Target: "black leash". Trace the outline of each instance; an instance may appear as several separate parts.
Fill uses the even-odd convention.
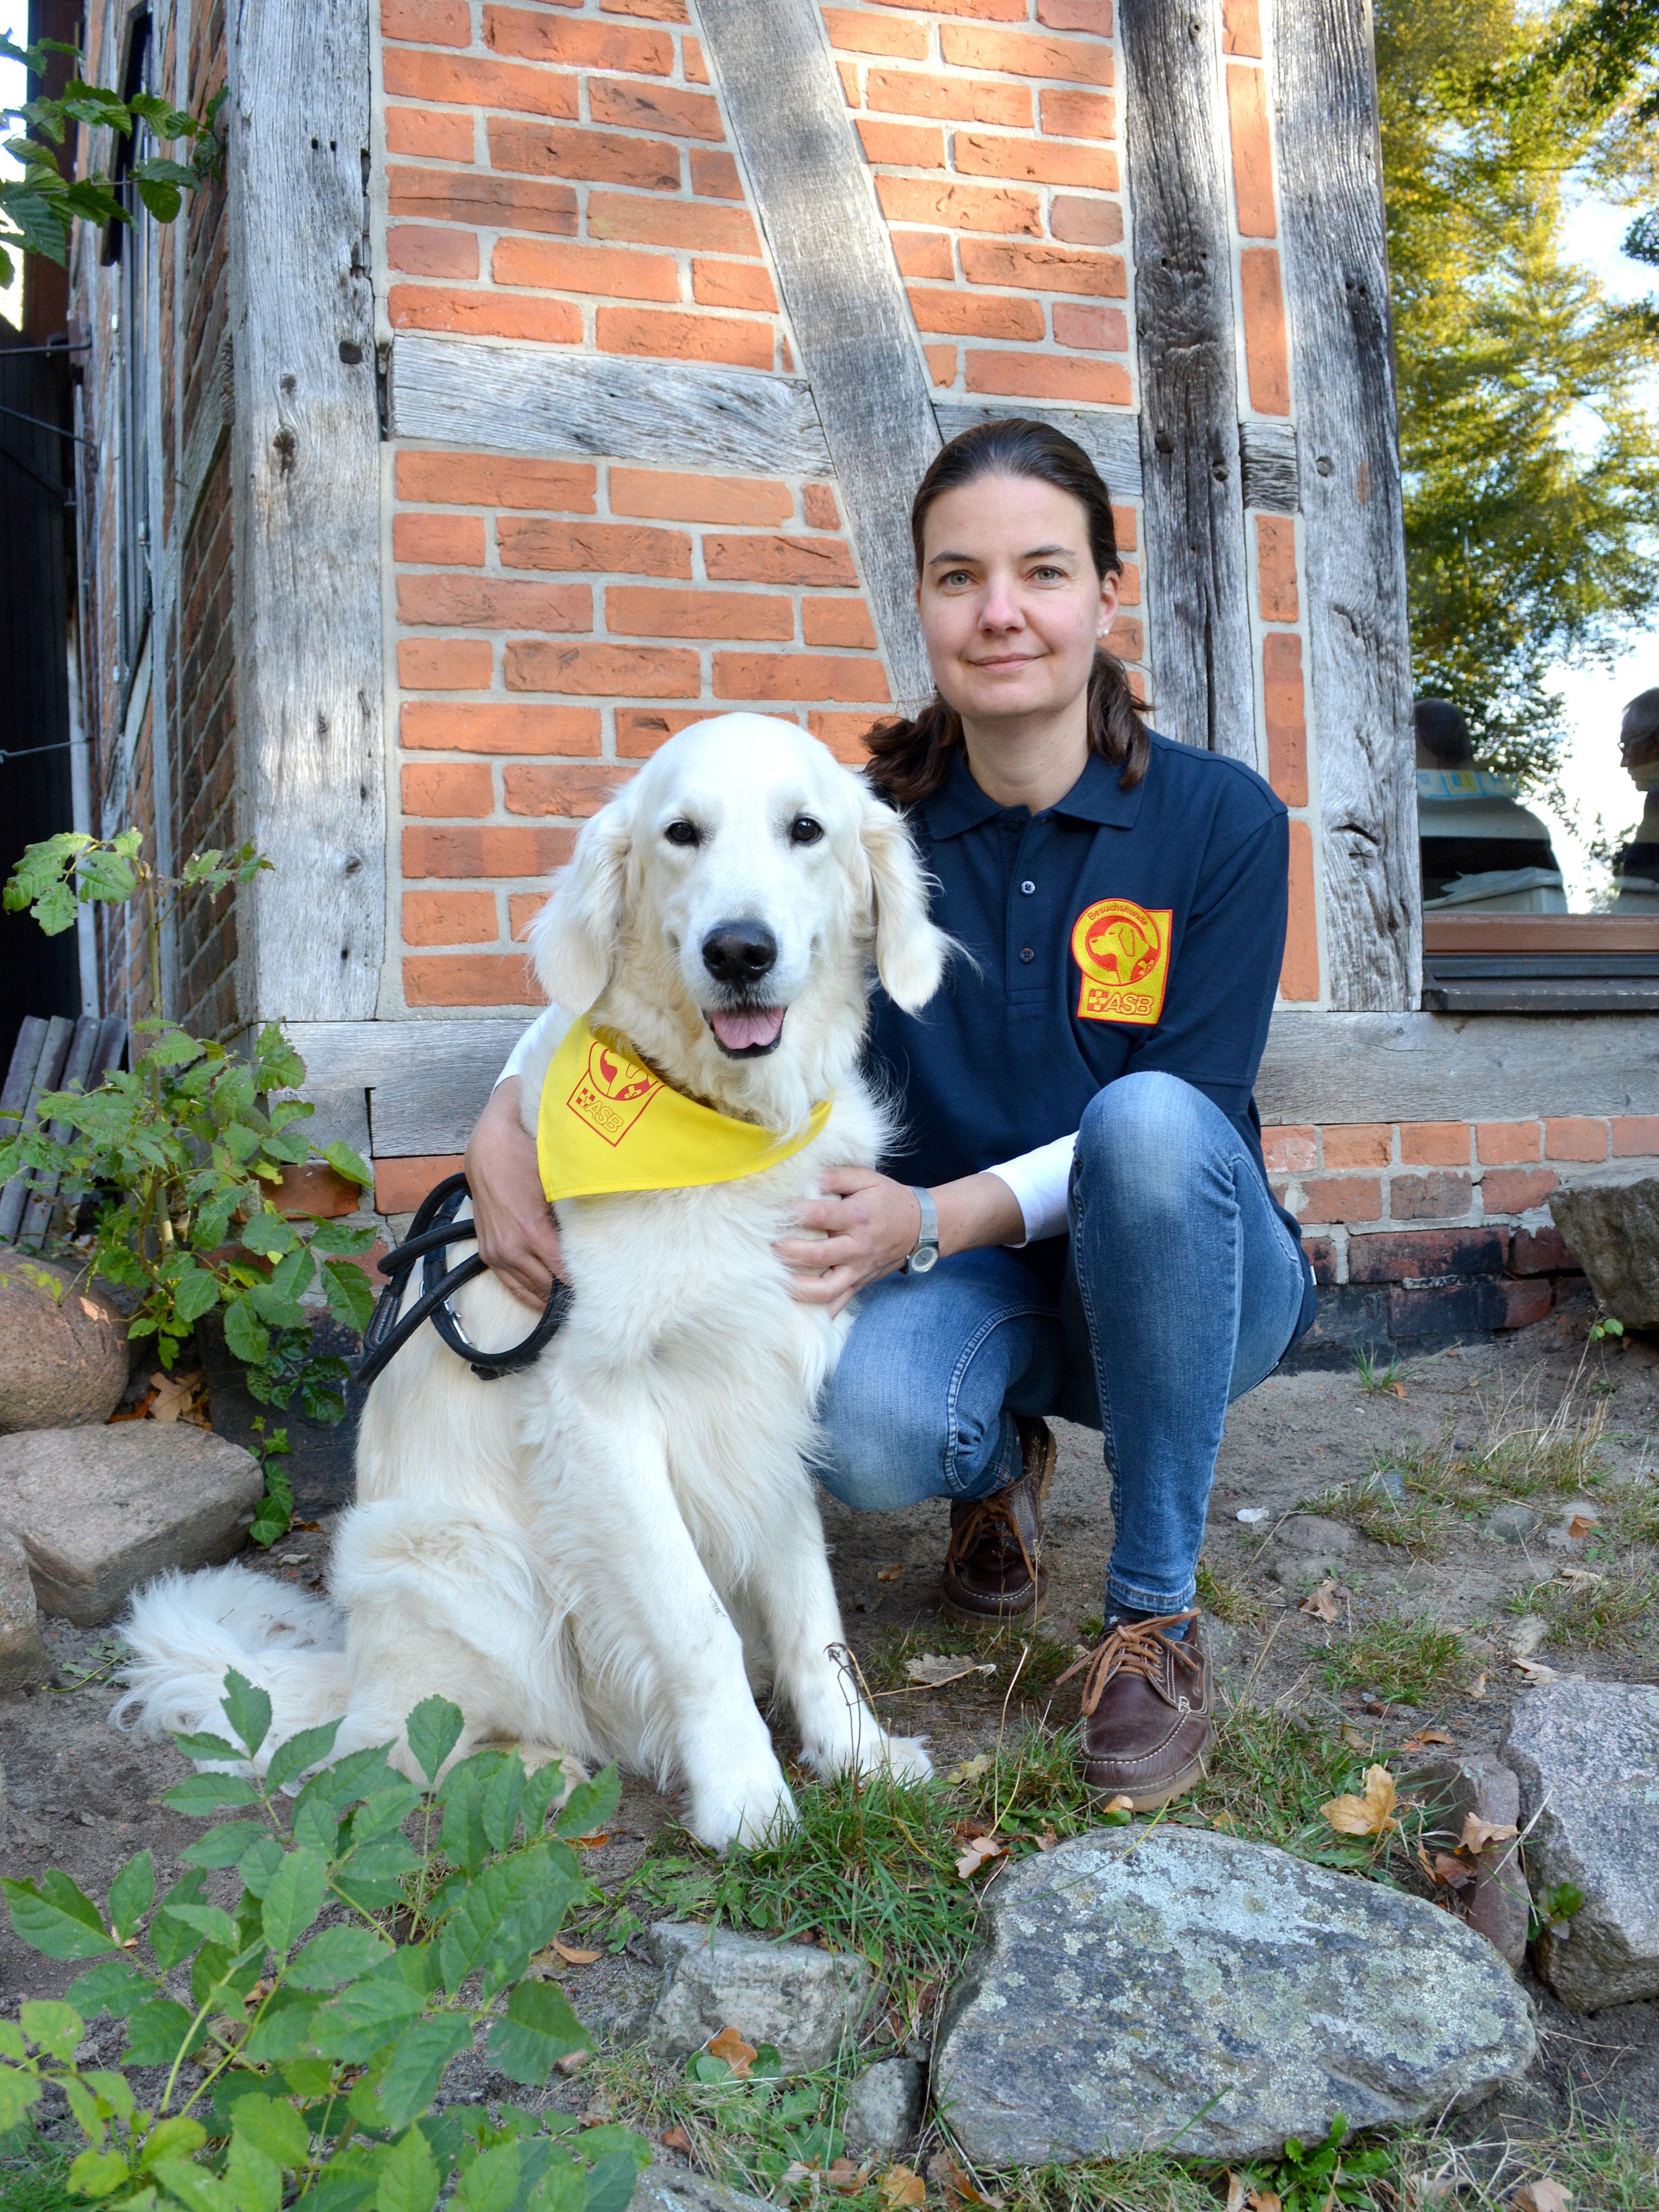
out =
[[[380,1294],[363,1337],[363,1352],[354,1378],[367,1388],[421,1326],[429,1319],[445,1346],[467,1362],[480,1380],[494,1380],[532,1364],[564,1322],[573,1295],[569,1287],[556,1279],[543,1316],[525,1340],[500,1352],[483,1352],[468,1340],[449,1302],[460,1287],[489,1270],[477,1251],[445,1272],[448,1247],[476,1237],[472,1223],[455,1219],[461,1204],[471,1194],[464,1173],[447,1177],[427,1194],[412,1219],[409,1237],[377,1264],[389,1282]],[[398,1314],[410,1274],[418,1263],[422,1268],[422,1296],[400,1319]]]

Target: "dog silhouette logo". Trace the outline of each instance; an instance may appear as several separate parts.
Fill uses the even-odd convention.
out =
[[[586,1064],[567,1102],[569,1109],[613,1146],[620,1144],[662,1086],[662,1081],[617,1048],[596,1037],[590,1048]]]
[[[1171,909],[1149,910],[1129,900],[1115,898],[1094,902],[1078,916],[1072,935],[1072,953],[1082,976],[1077,1013],[1083,1019],[1143,1025],[1156,1024],[1162,1014],[1169,970]]]

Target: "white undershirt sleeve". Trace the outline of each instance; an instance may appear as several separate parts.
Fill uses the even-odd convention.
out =
[[[1020,1206],[1025,1231],[1024,1243],[1028,1243],[1062,1233],[1066,1229],[1069,1176],[1076,1139],[1074,1134],[1054,1140],[1030,1152],[986,1170],[1006,1182]]]
[[[519,1076],[532,1051],[541,1040],[549,1024],[557,1022],[562,1030],[569,1026],[571,1018],[566,1011],[556,1006],[549,1006],[526,1030],[514,1045],[492,1089],[510,1077]]]

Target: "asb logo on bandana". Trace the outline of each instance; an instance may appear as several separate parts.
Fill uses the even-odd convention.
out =
[[[590,1048],[586,1064],[567,1102],[568,1108],[611,1146],[619,1145],[662,1087],[662,1081],[623,1053],[596,1038]]]
[[[1168,977],[1172,909],[1150,910],[1126,899],[1106,899],[1090,904],[1078,918],[1072,935],[1072,954],[1083,976],[1077,1012],[1081,1018],[1121,1024],[1155,1024],[1161,1017]]]

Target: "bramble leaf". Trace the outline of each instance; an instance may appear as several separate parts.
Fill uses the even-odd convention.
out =
[[[114,1935],[124,1942],[135,1932],[139,1922],[155,1902],[155,1881],[152,1856],[147,1848],[131,1859],[116,1875],[108,1893],[108,1910]]]
[[[14,1931],[26,1945],[45,1956],[59,1959],[85,1959],[118,1949],[118,1943],[105,1930],[96,1905],[65,1876],[53,1870],[42,1878],[43,1887],[38,1889],[34,1881],[0,1877],[0,1889],[4,1893]]]
[[[266,1886],[263,1903],[263,1924],[265,1941],[281,1960],[320,1912],[328,1889],[328,1866],[316,1853],[303,1849],[287,1851]]]
[[[460,1708],[435,1694],[421,1702],[408,1717],[405,1725],[410,1750],[429,1784],[435,1783],[440,1768],[459,1739],[465,1722]]]
[[[592,2039],[561,1991],[550,1984],[525,1982],[513,1988],[505,2015],[494,2022],[487,2045],[491,2061],[513,2080],[526,2086],[542,2087],[558,2058],[592,2047]]]
[[[270,1696],[233,1668],[228,1670],[225,1678],[226,1693],[221,1706],[233,1731],[246,1747],[250,1758],[258,1753],[268,1733],[272,1715]]]
[[[298,1733],[283,1742],[271,1755],[266,1778],[266,1792],[272,1795],[311,1766],[324,1761],[332,1748],[343,1721],[338,1719]]]

